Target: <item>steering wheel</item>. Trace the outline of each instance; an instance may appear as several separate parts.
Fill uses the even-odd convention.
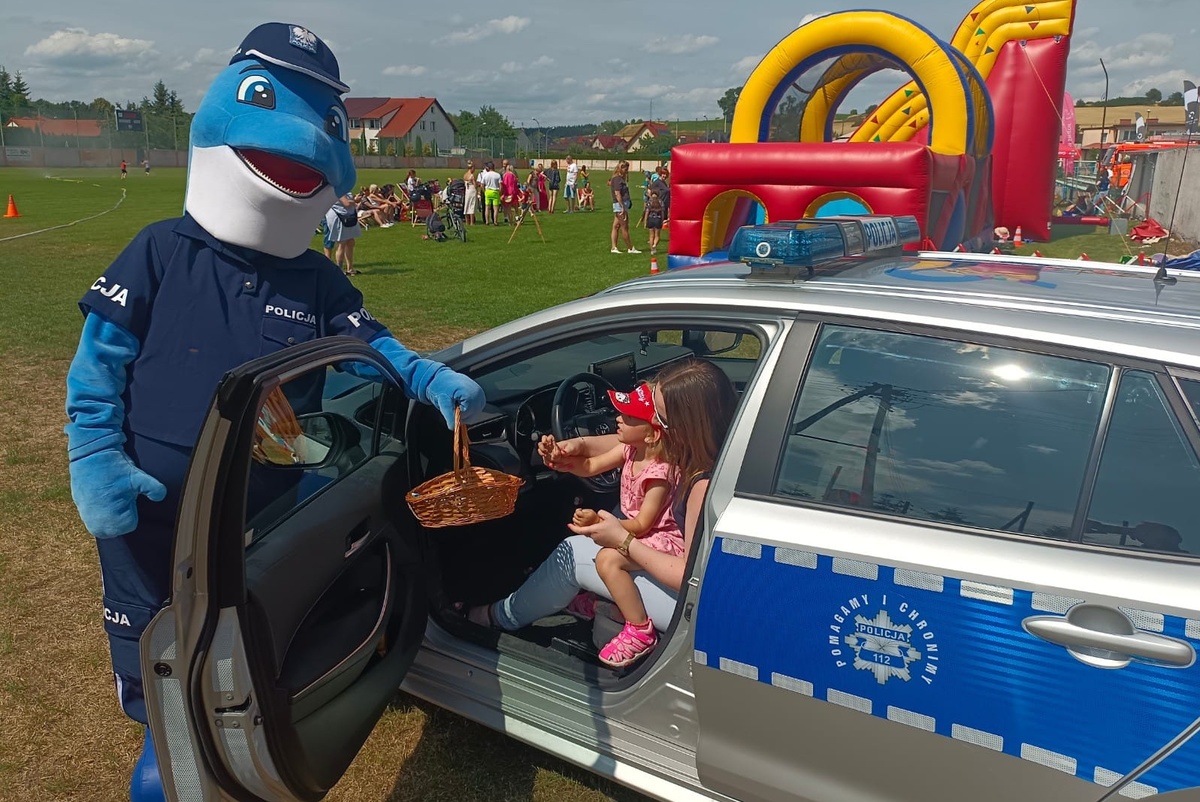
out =
[[[615,389],[607,380],[593,373],[581,372],[568,377],[557,388],[551,405],[551,429],[556,440],[560,441],[582,436],[615,434],[617,430],[614,413],[607,405],[607,391]],[[597,391],[595,408],[581,412],[577,410],[569,417],[565,416],[564,410],[567,394],[578,384],[587,384]],[[612,493],[620,488],[620,469],[614,469],[592,477],[579,477],[590,489],[603,493]]]

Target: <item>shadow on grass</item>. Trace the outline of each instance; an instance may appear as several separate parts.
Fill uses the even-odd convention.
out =
[[[402,693],[391,702],[394,709],[405,711],[420,709],[427,720],[419,742],[402,767],[386,800],[392,802],[528,802],[535,799],[551,799],[563,802],[601,794],[614,802],[648,802],[646,797],[459,716]]]

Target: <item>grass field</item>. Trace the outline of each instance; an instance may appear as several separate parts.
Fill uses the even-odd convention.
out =
[[[0,352],[5,370],[0,394],[0,562],[0,750],[0,800],[115,800],[123,798],[129,770],[140,745],[140,732],[118,710],[109,677],[94,546],[71,505],[65,453],[64,379],[82,324],[76,301],[144,224],[181,213],[184,183],[183,170],[133,171],[124,183],[112,171],[0,169],[0,202],[14,195],[22,217],[0,220]],[[358,283],[371,310],[404,342],[418,350],[449,344],[465,335],[647,272],[649,255],[609,254],[608,235],[611,218],[600,201],[594,214],[539,216],[546,242],[528,222],[509,246],[509,229],[473,227],[468,244],[422,242],[421,231],[405,225],[367,232],[357,246]],[[639,797],[468,722],[400,695],[331,799],[347,801],[406,800],[461,802],[508,800],[635,800]],[[1039,247],[1048,256],[1115,258],[1128,252],[1123,240],[1088,229],[1056,231],[1057,241]],[[398,181],[395,171],[361,172],[360,183]],[[634,229],[635,245],[645,251],[645,231]],[[24,237],[18,236],[54,226],[66,227]],[[90,221],[65,225],[113,209]],[[593,175],[597,187],[607,176]]]

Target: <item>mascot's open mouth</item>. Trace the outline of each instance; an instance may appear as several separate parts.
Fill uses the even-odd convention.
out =
[[[326,182],[324,177],[320,172],[292,160],[260,150],[234,148],[237,155],[256,175],[279,190],[296,197],[309,197],[322,188]]]

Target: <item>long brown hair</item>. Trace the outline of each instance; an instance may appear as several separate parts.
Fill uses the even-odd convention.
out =
[[[699,474],[711,471],[728,432],[737,403],[735,391],[726,374],[711,362],[700,359],[691,359],[666,368],[654,379],[666,408],[664,418],[668,428],[662,432],[665,459],[679,470],[682,482],[686,486]]]

